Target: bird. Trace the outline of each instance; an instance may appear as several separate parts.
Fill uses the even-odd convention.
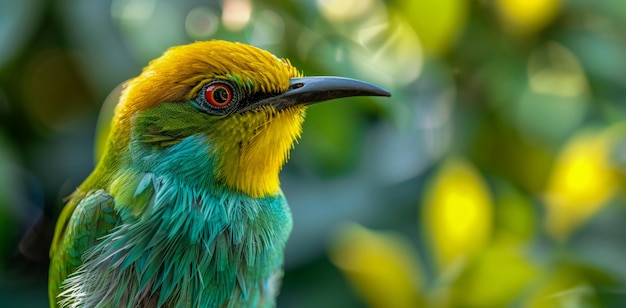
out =
[[[286,59],[280,58],[265,50],[243,43],[209,39],[172,47],[148,64],[138,76],[126,82],[115,109],[103,154],[92,172],[71,195],[59,215],[50,249],[49,298],[51,307],[274,307],[283,274],[284,248],[292,228],[291,213],[279,183],[279,173],[296,141],[300,137],[306,109],[313,104],[333,99],[355,96],[391,96],[390,91],[371,83],[351,78],[324,76],[306,77]]]

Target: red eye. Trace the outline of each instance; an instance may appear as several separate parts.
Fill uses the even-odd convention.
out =
[[[224,83],[215,83],[208,86],[205,91],[205,97],[208,102],[212,105],[218,107],[223,107],[227,105],[232,101],[233,97],[232,88],[231,90],[230,86]]]

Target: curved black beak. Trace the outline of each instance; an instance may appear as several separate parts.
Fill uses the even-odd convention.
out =
[[[367,82],[349,78],[324,76],[312,77],[292,78],[288,90],[278,95],[264,99],[243,108],[240,112],[251,110],[263,106],[271,106],[278,110],[284,109],[296,105],[309,105],[333,99],[356,96],[382,96],[391,97],[390,92],[376,85]]]

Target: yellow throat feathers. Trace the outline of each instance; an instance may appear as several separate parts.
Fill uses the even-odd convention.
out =
[[[221,179],[230,187],[254,197],[261,197],[278,193],[279,187],[279,171],[288,159],[294,143],[300,136],[304,119],[306,107],[300,106],[283,110],[278,112],[271,108],[266,108],[261,111],[232,115],[229,120],[220,122],[219,131],[226,131],[235,138],[215,138],[215,149],[219,152],[216,178]]]

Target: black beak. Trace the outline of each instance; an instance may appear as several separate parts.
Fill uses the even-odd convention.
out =
[[[285,92],[275,96],[264,99],[248,106],[239,112],[251,110],[263,106],[273,106],[276,110],[280,110],[297,105],[309,105],[333,99],[356,96],[382,96],[391,97],[390,92],[378,86],[367,82],[349,78],[320,76],[321,77],[314,77],[292,78],[289,89]]]

